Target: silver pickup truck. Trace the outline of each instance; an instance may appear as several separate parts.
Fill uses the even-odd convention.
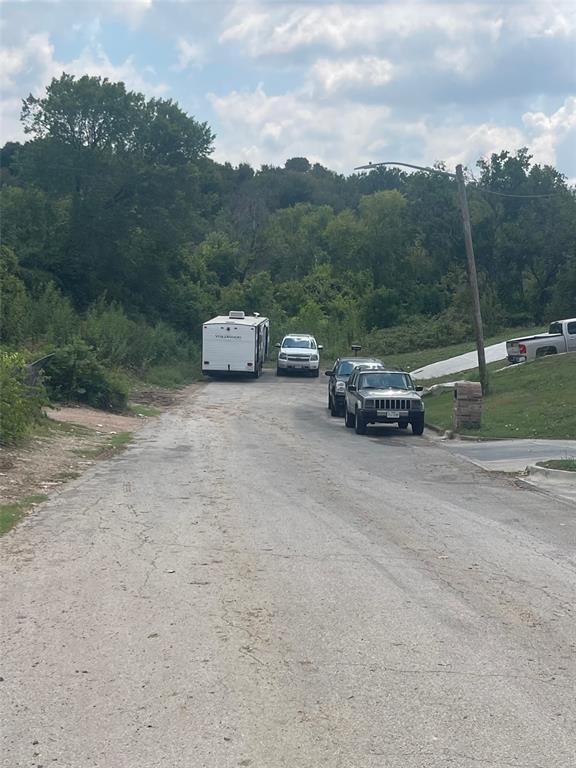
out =
[[[576,318],[572,318],[553,322],[550,325],[548,333],[514,339],[506,342],[507,359],[511,363],[518,363],[544,356],[569,352],[576,352]]]

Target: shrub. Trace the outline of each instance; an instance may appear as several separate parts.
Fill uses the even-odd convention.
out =
[[[187,358],[187,340],[165,323],[160,322],[152,327],[142,319],[132,319],[128,317],[121,306],[115,303],[107,304],[103,298],[90,308],[82,325],[82,335],[95,350],[99,360],[112,367],[125,367],[144,375],[149,367]]]
[[[72,343],[56,351],[44,366],[46,386],[50,397],[56,401],[85,403],[96,408],[117,411],[125,410],[127,403],[128,389],[126,384],[120,377],[109,372],[99,363],[93,350],[82,339],[75,339]]]
[[[41,385],[30,386],[26,383],[27,375],[24,358],[22,354],[0,350],[0,443],[7,444],[12,443],[25,436],[29,431],[34,422],[40,418],[45,399],[43,389]]]
[[[42,291],[33,297],[30,320],[31,326],[31,338],[53,344],[69,344],[78,332],[79,318],[68,298],[64,296],[53,283],[47,283]]]

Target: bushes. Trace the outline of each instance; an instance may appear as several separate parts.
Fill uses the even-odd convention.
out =
[[[41,409],[44,402],[44,394],[42,386],[29,386],[26,382],[27,374],[24,357],[18,353],[0,350],[0,443],[5,444],[12,443],[26,435],[35,421],[39,419],[42,413]]]
[[[125,410],[127,403],[128,389],[126,383],[119,377],[107,371],[97,359],[93,349],[80,339],[76,339],[74,342],[56,351],[44,367],[46,387],[51,398],[57,401],[83,403],[96,408],[118,411]]]
[[[460,343],[474,338],[471,321],[453,317],[448,313],[444,313],[436,318],[423,318],[418,316],[407,318],[404,324],[386,329],[374,330],[364,338],[364,348],[367,353],[383,356],[395,353],[432,348]]]
[[[141,375],[145,374],[150,367],[173,362],[186,360],[188,356],[187,341],[166,323],[160,322],[153,326],[142,320],[133,320],[127,316],[121,306],[114,303],[108,304],[102,299],[90,308],[82,325],[82,336],[96,351],[99,360],[112,367],[121,367],[130,369]]]

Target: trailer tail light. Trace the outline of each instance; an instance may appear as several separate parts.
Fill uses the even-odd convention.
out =
[[[248,362],[247,365],[249,367],[253,367],[253,363],[252,362]]]
[[[526,354],[526,345],[524,344],[519,344],[519,350],[520,354]]]
[[[203,361],[204,366],[205,365],[209,365],[211,363],[208,361]]]

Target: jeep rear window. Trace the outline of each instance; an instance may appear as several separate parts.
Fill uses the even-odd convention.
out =
[[[337,375],[341,376],[350,375],[355,365],[355,363],[351,361],[343,361],[338,367],[337,371]]]

